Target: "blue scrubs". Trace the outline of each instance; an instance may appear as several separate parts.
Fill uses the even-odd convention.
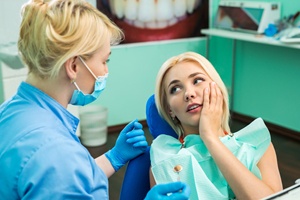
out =
[[[80,120],[70,113],[56,101],[40,90],[22,81],[15,96],[1,105],[0,112],[0,199],[10,200],[11,199],[53,199],[57,200],[62,199],[78,199],[82,200],[89,199],[108,199],[108,180],[105,174],[97,165],[87,150],[81,144],[75,133]]]

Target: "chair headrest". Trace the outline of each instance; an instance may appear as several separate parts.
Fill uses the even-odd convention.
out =
[[[152,95],[151,95],[147,101],[146,108],[146,119],[148,126],[150,132],[154,139],[159,135],[162,134],[164,134],[172,136],[175,138],[178,138],[178,135],[176,133],[168,123],[159,115],[155,102],[154,94]]]

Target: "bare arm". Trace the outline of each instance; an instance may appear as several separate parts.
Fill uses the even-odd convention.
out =
[[[242,164],[220,140],[218,136],[222,135],[221,120],[223,100],[223,96],[218,88],[215,84],[211,84],[210,89],[204,91],[204,105],[200,119],[200,127],[199,129],[200,135],[211,155],[238,199],[259,199],[276,192],[282,189],[282,185],[277,163],[276,154],[272,144],[268,148],[258,164],[258,168],[260,169],[262,176],[262,181],[258,178]]]
[[[278,168],[277,163],[276,155],[272,144],[270,145],[258,164],[260,170],[262,175],[262,181],[258,178],[241,163],[229,150],[219,139],[214,141],[206,141],[205,143],[211,154],[213,158],[216,163],[230,186],[238,199],[260,199],[281,190],[282,188],[281,180]]]
[[[97,164],[104,172],[108,178],[114,174],[115,172],[114,168],[113,167],[110,162],[104,154],[100,156],[95,159],[95,160]]]

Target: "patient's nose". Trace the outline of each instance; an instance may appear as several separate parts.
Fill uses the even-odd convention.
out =
[[[184,96],[185,100],[186,101],[187,101],[191,99],[195,98],[196,95],[194,90],[192,89],[187,89],[185,92],[185,98]]]

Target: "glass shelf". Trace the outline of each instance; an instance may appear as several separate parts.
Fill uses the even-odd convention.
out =
[[[202,29],[201,32],[203,34],[213,36],[217,36],[232,39],[245,41],[259,43],[271,45],[286,47],[291,48],[300,49],[300,43],[284,43],[277,40],[271,37],[267,37],[263,35],[246,33],[242,32],[233,31],[227,30],[217,29],[211,28],[213,29]]]

